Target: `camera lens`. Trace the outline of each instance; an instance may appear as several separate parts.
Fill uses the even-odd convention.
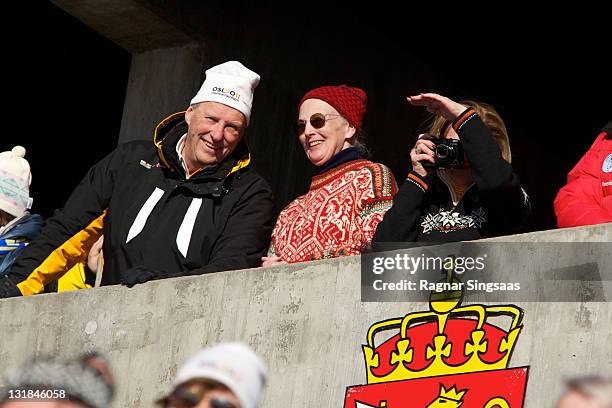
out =
[[[436,146],[436,156],[440,159],[445,159],[449,154],[449,147],[445,145],[440,145]]]

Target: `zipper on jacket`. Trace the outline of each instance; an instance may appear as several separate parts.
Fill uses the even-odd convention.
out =
[[[447,180],[450,176],[437,170],[436,172],[441,181],[444,183],[448,190],[450,195],[451,202],[453,202],[453,196],[456,194],[452,187]],[[465,197],[471,189],[476,185],[473,181],[472,183],[465,191],[459,200],[457,200],[457,203],[452,206],[451,212],[454,212],[459,205],[463,202]]]

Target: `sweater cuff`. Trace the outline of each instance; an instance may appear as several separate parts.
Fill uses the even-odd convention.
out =
[[[406,180],[408,182],[410,182],[416,186],[424,193],[426,193],[429,189],[429,184],[430,184],[428,180],[417,173],[413,171],[412,171],[408,173]]]
[[[478,115],[473,107],[469,107],[455,119],[452,124],[453,129],[458,133],[465,124]]]

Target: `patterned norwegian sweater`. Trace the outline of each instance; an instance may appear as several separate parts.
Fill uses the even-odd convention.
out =
[[[398,188],[392,173],[386,166],[363,159],[359,159],[344,163],[324,173],[314,176],[308,193],[295,199],[280,214],[273,232],[269,255],[277,255],[287,262],[291,263],[358,254],[371,247],[371,243],[376,227],[392,204],[393,197]]]

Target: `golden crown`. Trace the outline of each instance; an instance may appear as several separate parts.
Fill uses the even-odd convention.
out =
[[[460,296],[456,296],[451,300],[434,300],[436,295],[432,295],[430,311],[411,313],[402,318],[391,319],[375,323],[369,328],[367,336],[367,345],[363,345],[368,384],[445,375],[495,370],[508,368],[510,358],[522,326],[523,310],[513,305],[486,306],[477,304],[460,307]],[[507,316],[512,318],[510,328],[506,330],[487,322],[488,317]],[[379,332],[398,329],[399,332],[378,346],[374,346],[374,338]]]

